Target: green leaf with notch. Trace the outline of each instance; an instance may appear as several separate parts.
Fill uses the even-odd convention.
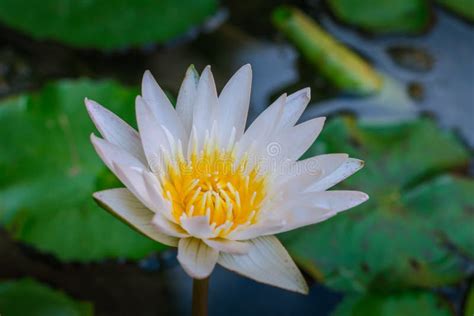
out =
[[[366,191],[371,198],[366,203],[319,224],[300,229],[281,236],[289,250],[298,263],[317,279],[338,290],[362,292],[368,290],[397,289],[409,287],[434,287],[459,281],[469,275],[468,264],[474,262],[474,237],[471,224],[474,220],[474,180],[447,172],[455,170],[463,170],[469,162],[469,153],[452,133],[441,131],[431,120],[423,118],[409,123],[376,126],[358,122],[350,117],[334,119],[328,123],[322,134],[307,154],[313,155],[325,152],[344,152],[366,161],[365,168],[343,182],[335,188]]]
[[[134,117],[134,98],[138,93],[137,89],[126,88],[113,81],[101,81],[77,80],[49,84],[38,93],[26,94],[0,102],[0,188],[0,221],[13,238],[34,246],[44,252],[51,253],[66,261],[88,261],[109,258],[118,258],[139,259],[154,251],[162,250],[165,246],[152,241],[132,230],[96,205],[91,196],[95,191],[113,187],[123,187],[107,169],[94,150],[88,136],[95,130],[85,108],[83,101],[86,96],[105,105],[130,123]]]

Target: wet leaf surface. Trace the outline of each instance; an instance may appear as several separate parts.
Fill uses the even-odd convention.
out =
[[[362,296],[350,296],[346,297],[331,316],[354,316],[358,315],[371,316],[387,316],[410,315],[450,316],[454,315],[447,304],[434,294],[427,292],[405,292],[400,294],[384,295],[380,295],[374,294]]]
[[[137,259],[164,247],[138,234],[97,206],[90,195],[100,189],[122,186],[101,162],[89,141],[89,135],[95,130],[82,102],[85,96],[102,103],[130,122],[134,116],[134,99],[137,93],[135,89],[125,88],[111,81],[80,81],[64,81],[48,85],[38,93],[23,95],[5,100],[0,105],[0,175],[0,221],[14,238],[36,247],[42,251],[53,254],[64,261],[87,261],[115,257]]]
[[[24,279],[16,281],[6,281],[0,283],[0,310],[3,316],[9,316],[24,315],[33,316],[89,316],[93,315],[93,307],[90,303],[77,302],[68,297],[64,294],[30,279]]]
[[[373,0],[329,0],[328,4],[334,14],[342,21],[372,33],[418,33],[426,29],[430,21],[430,7],[428,1],[424,0],[387,0],[383,1]]]
[[[471,227],[474,217],[472,210],[474,206],[474,181],[470,178],[455,175],[446,171],[466,168],[469,158],[468,152],[453,134],[440,131],[431,120],[424,118],[410,123],[394,124],[379,126],[364,124],[347,117],[332,120],[327,125],[319,139],[308,152],[312,155],[324,152],[347,152],[352,156],[365,160],[366,165],[361,171],[343,182],[337,189],[363,189],[371,197],[369,201],[356,208],[317,225],[307,227],[282,236],[292,255],[311,275],[333,288],[346,291],[356,291],[397,289],[415,286],[432,287],[453,283],[469,275],[468,264],[474,260],[474,238]]]
[[[474,22],[474,1],[470,0],[437,0],[438,3],[444,6],[448,9],[472,22]]]
[[[169,0],[153,1],[145,0],[116,2],[112,5],[107,0],[76,1],[66,2],[59,0],[49,0],[37,2],[6,0],[0,2],[0,20],[9,26],[24,32],[38,39],[53,39],[77,47],[91,47],[103,49],[109,49],[163,42],[182,34],[200,23],[216,11],[217,4],[216,0],[192,1],[177,1]]]

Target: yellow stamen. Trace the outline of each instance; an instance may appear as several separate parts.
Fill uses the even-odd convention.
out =
[[[195,151],[189,155],[189,159],[184,159],[181,153],[178,164],[168,163],[166,172],[161,178],[162,188],[165,198],[171,202],[173,216],[179,223],[182,217],[200,216],[207,215],[211,226],[219,237],[225,236],[238,226],[244,224],[253,223],[257,220],[259,211],[266,194],[266,177],[258,173],[257,167],[247,171],[245,159],[236,164],[232,152],[215,149],[208,145],[199,154]]]

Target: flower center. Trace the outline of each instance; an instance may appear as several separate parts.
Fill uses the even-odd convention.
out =
[[[266,185],[265,176],[259,175],[257,167],[247,171],[245,160],[236,166],[232,153],[214,150],[210,152],[203,152],[199,155],[193,154],[190,159],[181,159],[176,165],[168,164],[167,173],[161,182],[164,195],[172,204],[172,214],[178,223],[182,217],[199,216],[207,215],[209,223],[219,236],[225,235],[240,225],[254,224],[266,193],[265,189]]]

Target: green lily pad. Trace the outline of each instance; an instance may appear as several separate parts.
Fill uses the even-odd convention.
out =
[[[38,39],[52,39],[77,47],[90,47],[104,49],[118,48],[153,43],[160,43],[168,40],[187,31],[194,26],[200,24],[217,10],[217,0],[204,0],[198,1],[186,0],[182,1],[166,0],[155,1],[151,0],[123,1],[112,2],[105,0],[75,1],[49,0],[30,1],[2,0],[0,4],[0,20],[7,25],[24,32]]]
[[[472,0],[437,0],[437,2],[459,15],[471,21],[471,22],[474,21],[474,1]]]
[[[381,126],[367,125],[346,117],[335,119],[329,122],[318,140],[309,151],[309,156],[325,152],[345,152],[366,162],[364,169],[338,185],[337,189],[355,189],[367,192],[370,197],[368,202],[322,223],[301,229],[282,236],[289,250],[299,264],[317,279],[338,290],[363,292],[367,290],[396,289],[415,286],[420,287],[432,287],[456,282],[468,275],[467,263],[474,261],[474,235],[471,230],[474,219],[474,183],[472,179],[451,174],[446,171],[465,168],[469,159],[469,153],[452,133],[443,132],[430,120],[425,118],[408,123]]]
[[[85,96],[107,105],[111,110],[130,122],[134,116],[134,98],[139,92],[135,89],[125,88],[112,81],[99,81],[81,80],[77,81],[64,81],[48,85],[38,93],[23,95],[0,102],[0,206],[0,221],[13,238],[34,246],[43,252],[52,253],[62,260],[69,261],[87,261],[118,257],[138,259],[165,247],[135,232],[96,205],[91,195],[95,191],[107,188],[122,186],[106,168],[95,152],[89,140],[89,134],[95,130],[83,103]]]
[[[358,315],[371,316],[388,316],[411,315],[449,316],[454,316],[453,312],[445,302],[433,293],[425,292],[404,292],[400,294],[384,295],[373,294],[360,296],[356,295],[346,297],[331,315],[334,316],[354,316]]]
[[[93,309],[92,305],[88,303],[75,301],[68,297],[64,294],[29,279],[25,279],[17,281],[0,282],[0,312],[2,316],[16,316],[20,315],[37,316],[89,316],[93,315]]]
[[[335,15],[344,22],[358,27],[366,31],[373,33],[418,33],[424,30],[428,25],[430,21],[430,7],[428,1],[424,0],[386,0],[382,1],[376,0],[328,0],[328,5]]]

